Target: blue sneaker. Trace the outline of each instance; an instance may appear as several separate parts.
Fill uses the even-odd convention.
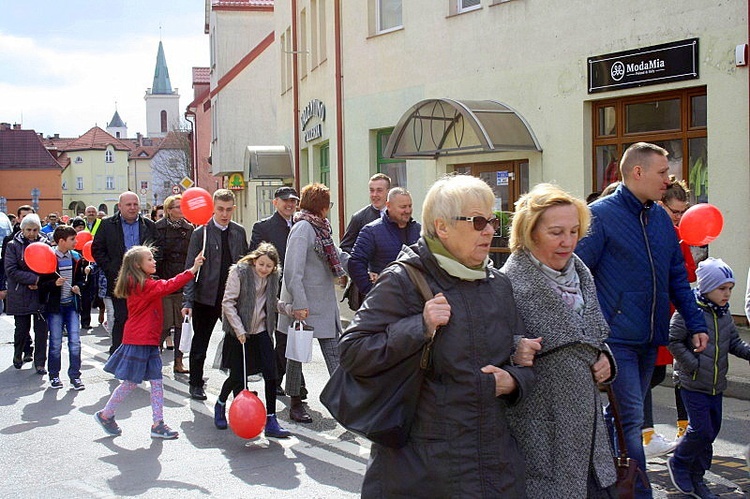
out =
[[[679,492],[688,495],[693,496],[694,489],[690,474],[688,471],[675,466],[674,461],[674,457],[669,457],[667,460],[667,468],[672,482]]]
[[[122,434],[122,431],[115,421],[114,415],[112,418],[106,418],[102,416],[102,411],[99,411],[94,414],[95,419],[109,436],[118,436]]]
[[[179,434],[178,432],[173,430],[168,426],[162,420],[156,424],[151,427],[151,438],[160,438],[168,440],[178,438]]]
[[[702,478],[696,478],[694,477],[692,481],[693,487],[693,496],[702,499],[719,499],[719,496],[713,493]]]

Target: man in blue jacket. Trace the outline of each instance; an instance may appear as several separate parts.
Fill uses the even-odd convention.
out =
[[[617,363],[618,374],[612,385],[618,402],[628,454],[646,471],[646,464],[641,435],[644,397],[652,376],[658,346],[668,344],[670,300],[685,318],[696,353],[705,349],[708,340],[705,323],[688,284],[684,261],[670,217],[657,203],[669,184],[667,151],[653,144],[640,142],[632,145],[623,154],[620,165],[623,182],[612,195],[597,200],[590,207],[593,215],[590,232],[577,246],[576,253],[589,267],[594,277],[601,307],[612,331],[607,341]],[[636,497],[652,497],[651,491],[636,481]]]
[[[395,261],[403,245],[412,245],[419,239],[421,228],[420,224],[412,219],[412,199],[409,191],[401,187],[395,187],[389,191],[387,196],[386,209],[379,219],[369,223],[362,228],[355,242],[348,265],[348,269],[351,277],[362,294],[368,293],[380,272],[390,263]]]

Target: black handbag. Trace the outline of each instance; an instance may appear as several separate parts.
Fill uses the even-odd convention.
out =
[[[617,477],[616,480],[616,488],[619,499],[630,499],[635,497],[635,490],[636,480],[640,479],[643,485],[648,488],[649,484],[646,476],[643,470],[638,466],[638,462],[628,457],[627,449],[620,419],[618,405],[612,387],[608,384],[606,390],[612,413],[617,436],[619,453],[614,459]]]
[[[400,448],[406,445],[416,409],[421,387],[426,371],[431,365],[432,339],[423,347],[389,368],[372,376],[354,376],[339,366],[333,373],[320,395],[320,400],[333,416],[343,427],[380,445],[393,448]],[[433,295],[421,271],[404,262],[396,262],[407,271],[411,280],[425,301],[432,299]]]

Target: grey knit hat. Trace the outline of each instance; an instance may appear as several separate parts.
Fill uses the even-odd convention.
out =
[[[735,279],[732,270],[723,260],[710,257],[705,260],[700,262],[696,271],[699,293],[704,294],[711,292],[727,282],[735,283]]]

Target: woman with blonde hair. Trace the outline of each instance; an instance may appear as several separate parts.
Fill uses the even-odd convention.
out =
[[[512,222],[510,244],[512,253],[501,270],[511,281],[516,303],[529,335],[541,340],[541,349],[533,360],[538,382],[533,392],[509,412],[510,425],[526,458],[526,495],[531,498],[554,497],[612,497],[616,476],[597,383],[610,383],[616,374],[614,361],[604,341],[609,336],[609,328],[600,309],[593,278],[589,270],[574,253],[578,240],[586,234],[591,214],[585,203],[552,184],[539,184],[518,200]]]

